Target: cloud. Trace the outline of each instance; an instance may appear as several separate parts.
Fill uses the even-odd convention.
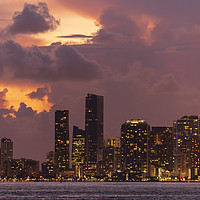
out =
[[[107,9],[107,10],[103,12],[98,21],[99,25],[101,28],[96,34],[93,39],[93,42],[96,43],[108,42],[109,44],[110,42],[125,43],[135,41],[139,39],[139,28],[134,20],[133,20],[127,15],[117,13],[114,9],[110,8]]]
[[[11,21],[8,19],[0,18],[1,23],[2,22],[7,21]]]
[[[6,96],[6,92],[7,94],[8,90],[6,87],[4,90],[0,92],[0,108],[2,108],[6,107],[7,103]]]
[[[43,101],[45,96],[48,96],[49,92],[49,88],[47,87],[43,87],[45,88],[37,88],[37,91],[34,91],[26,95],[28,98],[33,99],[37,99]]]
[[[25,2],[24,7],[22,12],[16,12],[13,17],[13,24],[12,24],[2,31],[5,35],[6,32],[12,34],[34,34],[41,33],[56,29],[59,24],[59,20],[56,20],[49,12],[49,10],[47,4],[43,2],[39,2],[38,5],[30,4],[26,3]]]
[[[100,23],[103,27],[103,31],[99,31],[94,39],[94,42],[113,41],[127,41],[127,35],[124,34],[126,31],[128,34],[131,28],[136,27],[135,30],[139,31],[139,39],[143,38],[146,44],[151,45],[155,45],[156,47],[169,46],[173,45],[191,43],[195,44],[195,40],[196,41],[200,42],[199,39],[200,34],[199,23],[200,18],[199,11],[200,2],[197,0],[192,0],[192,3],[186,0],[182,0],[181,4],[179,0],[169,0],[163,3],[162,1],[158,0],[149,0],[148,2],[145,0],[126,0],[125,2],[122,0],[101,0],[100,2],[97,0],[85,0],[84,2],[80,0],[72,1],[58,0],[63,5],[74,10],[78,13],[84,15],[88,15],[97,18],[100,14]],[[108,31],[108,26],[104,26],[112,19],[111,15],[115,16],[117,20],[112,20],[112,23],[109,24],[109,27],[116,29],[116,23],[122,27],[118,30],[124,31],[124,33],[120,33],[116,30],[109,30]],[[119,16],[123,16],[129,19],[133,22],[135,22],[137,26],[128,22],[128,20],[123,20],[125,24],[121,23],[122,17],[119,18]],[[138,35],[133,34],[129,36],[129,42]],[[116,35],[118,35],[118,40],[116,40]],[[110,35],[113,35],[112,40],[111,39]]]
[[[161,74],[153,68],[151,67],[143,66],[141,62],[137,61],[135,61],[129,68],[129,69],[126,73],[122,73],[114,74],[112,77],[113,81],[120,83],[126,83],[129,85],[131,84],[134,91],[137,89],[141,89],[147,93],[158,94],[173,93],[178,91],[181,89],[178,83],[173,74],[170,73],[166,74]]]
[[[80,34],[73,34],[71,35],[61,36],[57,36],[57,38],[91,38],[94,36]]]
[[[166,74],[162,76],[161,76],[158,81],[156,81],[153,85],[151,89],[152,92],[159,93],[172,93],[176,92],[181,89],[180,88],[176,79],[175,79],[174,75],[170,74]]]
[[[20,102],[20,106],[18,110],[18,111],[15,112],[15,116],[18,117],[33,117],[36,113],[38,111],[34,111],[31,107],[27,107],[27,105],[26,104],[22,102],[21,104]]]
[[[61,45],[60,43],[54,44],[50,46],[44,47],[37,47],[37,46],[26,48],[12,41],[8,41],[0,45],[0,69],[2,72],[6,70],[5,69],[10,71],[10,78],[15,79],[21,79],[30,80],[38,82],[66,81],[70,80],[73,81],[89,81],[99,79],[102,75],[102,71],[100,66],[96,63],[87,59],[80,54],[78,52],[75,48],[65,45]],[[5,74],[1,73],[2,77]]]

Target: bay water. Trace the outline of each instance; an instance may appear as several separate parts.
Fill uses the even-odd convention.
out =
[[[140,200],[171,200],[175,199],[186,200],[194,199],[196,200],[200,200],[200,183],[196,182],[192,182],[188,183],[184,182],[61,182],[63,183],[55,182],[0,182],[0,199],[11,199],[15,200],[20,199],[74,199],[81,200],[88,199],[92,200],[99,199],[105,200],[110,199],[129,200],[127,199]]]

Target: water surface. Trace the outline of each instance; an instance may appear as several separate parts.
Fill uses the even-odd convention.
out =
[[[139,200],[169,200],[167,199],[173,200],[174,199],[189,200],[191,199],[200,200],[200,183],[179,183],[143,182],[65,182],[61,183],[57,182],[2,182],[0,185],[0,199],[52,199],[77,199],[81,200],[88,199],[94,200],[97,199],[119,199],[126,200],[130,199]]]

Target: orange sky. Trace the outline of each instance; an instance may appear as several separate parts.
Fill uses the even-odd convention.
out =
[[[15,86],[13,85],[11,86],[0,84],[0,91],[4,91],[2,90],[6,88],[8,89],[8,92],[6,94],[6,100],[8,101],[7,108],[8,108],[13,105],[16,110],[19,108],[21,102],[23,102],[29,106],[33,108],[33,110],[38,110],[36,111],[40,112],[44,110],[50,111],[49,110],[53,104],[49,102],[48,101],[47,97],[44,98],[44,101],[34,99],[30,99],[25,95],[35,91],[35,88],[40,87],[44,87],[40,85],[36,86],[29,86],[31,85],[25,86],[27,85],[19,86]]]

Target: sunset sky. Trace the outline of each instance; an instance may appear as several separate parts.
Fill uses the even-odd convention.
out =
[[[199,82],[200,66],[200,0],[170,0],[166,1],[156,0],[50,0],[43,1],[28,0],[0,0],[0,128],[0,137],[10,137],[14,143],[14,158],[24,157],[44,161],[46,152],[54,149],[54,109],[68,109],[70,113],[70,126],[76,125],[84,129],[85,96],[89,93],[103,95],[105,101],[104,136],[120,136],[120,127],[123,122],[132,118],[140,118],[145,120],[152,126],[171,126],[174,120],[184,115],[200,115],[200,86]]]

